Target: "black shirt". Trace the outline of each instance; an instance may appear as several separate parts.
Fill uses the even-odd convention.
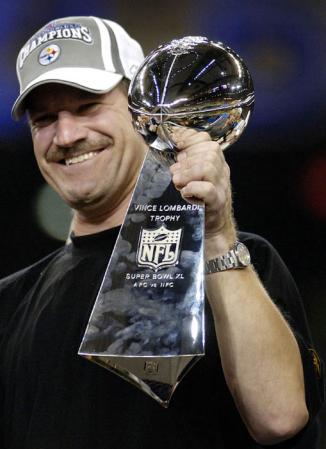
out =
[[[164,409],[152,399],[123,379],[77,355],[98,290],[118,233],[117,228],[88,236],[74,237],[72,242],[39,262],[1,281],[0,286],[0,330],[1,432],[0,447],[7,449],[156,449],[164,448],[209,449],[242,449],[262,447],[252,440],[240,418],[225,382],[220,362],[212,317],[208,305],[206,312],[206,355],[195,365],[178,386],[168,409]],[[279,306],[295,333],[300,347],[304,366],[307,403],[311,419],[306,428],[290,441],[274,446],[281,448],[306,449],[317,448],[318,435],[316,422],[313,418],[321,404],[323,391],[322,380],[318,373],[305,316],[299,294],[290,274],[274,249],[262,238],[249,234],[240,233],[240,238],[249,248],[255,268],[272,299]]]

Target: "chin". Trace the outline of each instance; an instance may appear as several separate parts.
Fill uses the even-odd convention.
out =
[[[90,195],[86,196],[82,196],[71,198],[67,201],[68,205],[73,209],[79,212],[88,212],[97,211],[98,209],[102,209],[104,206],[103,196],[99,196]]]
[[[97,201],[94,199],[94,195],[86,194],[72,194],[74,195],[70,195],[62,196],[63,200],[72,208],[78,210],[79,210],[92,205],[92,204]]]

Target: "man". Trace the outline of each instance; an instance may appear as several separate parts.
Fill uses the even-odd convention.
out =
[[[117,23],[90,17],[71,17],[53,21],[37,32],[25,45],[18,56],[17,69],[21,90],[13,109],[13,116],[18,119],[27,111],[31,129],[36,160],[45,179],[74,211],[72,242],[39,262],[3,280],[0,289],[1,325],[0,330],[1,344],[2,447],[7,449],[142,448],[258,448],[264,445],[286,448],[316,448],[318,439],[315,416],[322,401],[322,379],[320,362],[312,348],[303,310],[295,284],[280,258],[266,241],[256,236],[237,232],[232,213],[229,170],[220,147],[205,134],[182,128],[173,135],[179,151],[178,161],[171,168],[174,183],[184,197],[194,197],[203,200],[206,206],[205,241],[205,259],[211,260],[228,253],[238,239],[248,246],[254,264],[239,270],[234,269],[207,274],[205,287],[209,303],[206,326],[207,342],[206,355],[181,382],[167,411],[120,378],[79,357],[77,353],[105,269],[126,211],[147,146],[133,128],[127,106],[125,79],[131,79],[134,70],[144,57],[139,46]]]

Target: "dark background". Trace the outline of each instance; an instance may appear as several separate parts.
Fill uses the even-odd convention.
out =
[[[197,1],[161,1],[95,0],[91,1],[61,0],[51,3],[32,0],[28,2],[1,0],[0,35],[2,62],[0,72],[0,141],[2,160],[0,168],[1,182],[1,243],[0,276],[4,276],[31,263],[60,245],[67,234],[70,215],[54,195],[46,189],[35,164],[27,124],[11,122],[10,109],[17,93],[15,74],[15,60],[17,52],[30,35],[51,19],[71,15],[96,15],[117,21],[142,43],[145,53],[168,40],[186,35],[200,35],[224,42],[238,52],[246,62],[254,80],[256,96],[255,110],[244,136],[225,153],[232,170],[236,219],[241,229],[261,234],[272,242],[291,270],[301,290],[315,345],[322,357],[326,360],[326,334],[325,330],[326,300],[325,262],[326,236],[325,228],[326,214],[325,92],[326,70],[325,51],[326,7],[324,1],[261,0]],[[325,406],[320,417],[324,428],[326,415]],[[326,449],[325,434],[320,448]],[[60,229],[54,238],[53,229]]]

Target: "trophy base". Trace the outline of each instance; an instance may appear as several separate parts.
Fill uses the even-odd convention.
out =
[[[93,362],[113,372],[140,389],[154,399],[161,405],[167,409],[172,396],[178,384],[186,374],[203,355],[195,356],[176,356],[154,357],[143,356],[139,357],[131,356],[111,356],[98,354],[96,355],[79,353],[80,355]]]

